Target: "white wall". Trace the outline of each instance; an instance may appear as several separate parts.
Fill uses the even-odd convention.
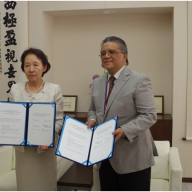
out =
[[[188,43],[188,72],[187,93],[187,119],[186,128],[187,126],[186,134],[186,138],[190,140],[192,139],[192,53],[191,55],[192,51],[192,2],[188,2]]]
[[[47,1],[49,2],[44,2],[43,5],[43,11],[52,11],[69,10],[92,9],[101,9],[105,7],[106,3],[105,1],[72,1],[74,2],[70,1],[58,1],[54,3],[51,1]]]
[[[48,59],[51,65],[51,68],[49,72],[45,74],[43,79],[46,81],[53,82],[54,82],[53,73],[54,69],[53,58],[53,38],[54,22],[54,18],[51,16],[43,12],[42,11],[43,2],[39,1],[35,1],[33,2],[29,2],[29,47],[34,47],[40,49],[42,49],[47,56],[48,56]]]
[[[122,27],[128,30],[129,36],[121,29],[120,23],[116,23],[119,29],[114,24],[113,31],[119,34],[128,43],[129,51],[130,67],[138,71],[142,68],[142,72],[150,75],[153,82],[153,88],[156,94],[160,94],[165,91],[164,95],[170,101],[165,101],[166,107],[172,104],[173,126],[173,146],[178,147],[182,165],[184,172],[183,177],[192,177],[192,154],[191,152],[192,142],[181,141],[185,134],[186,122],[187,64],[187,1],[161,1],[156,2],[152,1],[145,2],[131,1],[108,1],[106,2],[81,2],[80,5],[76,2],[58,2],[29,2],[29,24],[30,28],[29,39],[30,44],[43,48],[47,50],[44,41],[48,41],[50,46],[53,37],[45,40],[43,37],[45,28],[49,27],[50,23],[45,27],[43,24],[45,17],[42,11],[59,11],[66,10],[65,15],[75,14],[80,12],[89,10],[90,15],[83,19],[83,15],[75,18],[68,18],[73,23],[69,23],[67,19],[63,20],[62,25],[58,27],[65,33],[76,38],[72,39],[67,38],[61,39],[64,43],[62,48],[63,52],[59,54],[54,51],[54,56],[50,53],[53,58],[53,62],[54,70],[50,72],[51,76],[47,80],[57,83],[61,81],[63,94],[73,94],[79,93],[78,111],[82,110],[84,106],[88,106],[89,101],[87,98],[89,90],[87,86],[89,85],[92,75],[96,73],[100,74],[104,71],[100,68],[100,62],[99,57],[91,54],[95,53],[99,55],[98,48],[102,39],[112,33],[108,28],[108,23],[111,23],[110,19],[105,18],[106,21],[105,26],[102,21],[93,16],[95,23],[90,22],[91,14],[96,12],[101,14],[105,10],[115,10],[118,12],[120,8],[136,8],[134,9],[146,8],[144,12],[152,7],[155,11],[162,7],[167,8],[173,8],[173,21],[168,15],[164,15],[165,19],[160,19],[160,16],[152,18],[148,21],[146,17],[140,18],[148,23],[145,27],[154,25],[154,33],[143,26],[141,33],[146,36],[149,31],[152,41],[148,41],[140,36],[139,40],[135,40],[139,43],[147,43],[147,45],[155,45],[154,49],[161,51],[161,54],[151,56],[150,53],[157,54],[148,46],[143,50],[134,45],[134,38],[128,39],[130,35],[132,31],[127,25]],[[158,84],[159,80],[156,81],[154,76],[148,68],[155,71],[155,75],[159,70],[162,82],[168,74],[173,75],[173,81],[169,80],[165,81],[163,86]],[[66,78],[70,75],[65,71],[71,71],[75,74],[85,74],[74,83],[76,77],[70,81]],[[91,57],[84,59],[85,54],[81,55],[74,51],[79,43],[84,46],[79,50],[80,54],[84,50],[88,51]],[[83,39],[77,38],[75,34],[83,33],[82,28],[88,29],[84,33]],[[164,60],[161,64],[158,59],[158,69],[151,64],[156,62],[156,58]],[[155,19],[161,20],[161,26],[167,28],[163,29],[155,23]],[[163,46],[171,48],[173,42],[173,50],[166,51],[162,51]],[[54,28],[57,23],[62,22],[58,19],[48,18],[52,21],[55,20]],[[159,29],[167,39],[161,39],[162,35],[157,36]],[[93,27],[98,33],[93,36],[91,33]],[[145,67],[141,66],[142,57],[145,59]],[[57,74],[58,66],[62,64],[64,66]],[[140,16],[134,18],[137,23],[135,26],[139,27],[138,21]],[[94,26],[103,26],[104,29],[99,30]],[[82,41],[86,35],[89,43]],[[166,70],[162,70],[161,65],[165,68],[166,64],[169,66]],[[59,55],[60,61],[56,61],[55,55]],[[54,44],[59,41],[56,35]],[[124,21],[129,22],[129,19],[123,18]],[[89,21],[90,24],[87,26],[85,21]],[[174,52],[170,58],[169,52]],[[148,63],[147,55],[151,57]],[[171,41],[172,31],[173,28],[173,38]],[[171,91],[168,87],[172,84]],[[70,58],[67,55],[73,53]],[[158,92],[156,87],[154,84],[158,85]],[[68,88],[70,83],[72,89]],[[74,84],[77,88],[73,90]],[[57,30],[57,34],[62,32]],[[146,55],[141,51],[146,51]],[[141,54],[141,59],[137,53]],[[170,98],[173,90],[172,99]],[[118,18],[125,16],[116,16]],[[171,29],[170,23],[173,24]],[[65,26],[70,26],[70,28],[64,27]],[[163,57],[159,57],[162,53]],[[170,63],[174,63],[172,67]],[[91,41],[95,44],[90,44]],[[134,24],[128,23],[133,26]]]
[[[187,36],[187,2],[175,2],[174,15],[174,24],[173,28],[174,34],[173,40],[174,44],[173,71],[173,146],[178,147],[181,159],[181,161],[184,173],[183,174],[184,177],[192,177],[192,165],[191,167],[192,155],[191,150],[192,146],[192,142],[182,141],[182,137],[185,137],[186,127],[186,111],[187,107],[186,103],[187,93],[187,48],[188,41]]]
[[[173,48],[172,40],[173,36],[172,29],[172,14],[128,14],[124,15],[85,16],[55,17],[54,34],[54,82],[60,84],[64,94],[69,95],[73,94],[78,96],[79,101],[77,107],[77,111],[85,112],[88,110],[90,99],[90,91],[89,86],[92,82],[92,75],[97,74],[102,75],[104,70],[101,67],[101,62],[99,57],[100,51],[100,43],[105,37],[113,35],[120,37],[127,43],[128,51],[129,67],[132,69],[150,76],[152,80],[153,88],[155,95],[165,95],[165,113],[169,114],[172,113],[172,74],[173,70],[172,66]]]

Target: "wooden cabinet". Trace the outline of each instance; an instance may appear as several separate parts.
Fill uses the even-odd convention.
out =
[[[157,122],[150,128],[152,136],[153,136],[153,139],[157,141],[166,140],[170,141],[170,146],[172,146],[172,118],[170,114],[165,114],[163,115],[158,115],[157,118]]]
[[[172,118],[170,114],[166,114],[162,115],[157,115],[157,122],[150,128],[153,139],[157,141],[166,140],[170,141],[170,146],[172,146]],[[77,112],[75,113],[65,113],[68,115],[80,121],[85,123],[87,120],[87,112]]]
[[[66,113],[64,114],[72,117],[84,123],[87,121],[87,112],[77,112],[73,113]]]

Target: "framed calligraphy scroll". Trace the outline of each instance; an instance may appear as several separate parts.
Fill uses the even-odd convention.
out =
[[[157,114],[164,114],[164,96],[160,95],[161,96],[153,96],[155,97],[155,101]]]
[[[63,95],[63,111],[66,112],[76,112],[77,100],[78,96],[76,95]]]

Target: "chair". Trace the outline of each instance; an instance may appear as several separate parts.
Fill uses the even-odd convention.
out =
[[[179,150],[175,147],[170,147],[170,145],[169,141],[155,141],[155,145],[156,145],[159,156],[155,157],[155,165],[152,167],[151,172],[151,191],[181,191],[182,189],[182,169],[178,151]],[[92,190],[99,191],[100,191],[99,175],[99,171],[96,164],[95,166],[94,164],[93,172],[94,180],[94,184]]]
[[[16,191],[17,189],[16,177],[15,168],[15,151],[13,147],[14,146],[3,146],[1,147],[0,148],[0,187],[0,191]],[[72,164],[74,162],[72,162],[61,157],[57,156],[57,182],[61,177],[68,169]]]

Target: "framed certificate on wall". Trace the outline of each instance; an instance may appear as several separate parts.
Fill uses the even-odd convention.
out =
[[[164,96],[160,95],[161,96],[153,96],[155,97],[155,101],[157,114],[164,114]]]
[[[77,100],[77,95],[63,95],[63,111],[66,112],[76,112]]]

